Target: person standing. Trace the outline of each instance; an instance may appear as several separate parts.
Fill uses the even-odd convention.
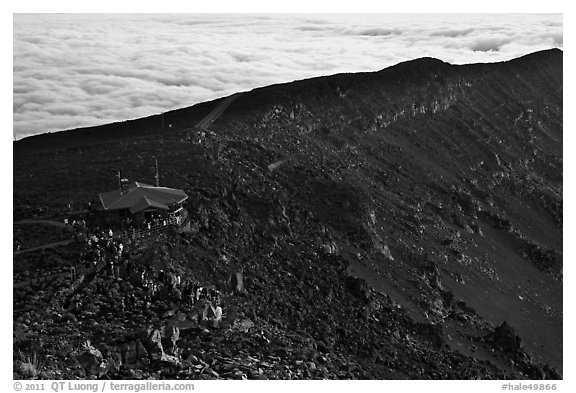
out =
[[[214,326],[215,328],[220,321],[221,321],[222,317],[222,309],[220,305],[218,304],[215,309],[214,316]]]
[[[190,307],[194,306],[195,302],[195,292],[193,287],[189,288],[188,299],[189,297],[189,307]]]

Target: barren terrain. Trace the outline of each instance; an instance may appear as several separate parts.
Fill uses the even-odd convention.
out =
[[[191,221],[185,230],[126,244],[132,263],[171,270],[205,286],[221,288],[224,317],[217,327],[202,324],[194,307],[166,297],[150,302],[140,283],[82,271],[73,282],[68,268],[77,264],[84,245],[75,244],[14,254],[14,371],[17,378],[169,378],[245,378],[482,379],[562,378],[562,260],[563,206],[562,51],[552,49],[502,63],[455,66],[425,57],[372,73],[334,75],[252,90],[225,102],[227,107],[197,127],[222,101],[218,100],[164,114],[164,129],[159,116],[90,128],[31,137],[14,143],[14,220],[74,218],[67,210],[83,211],[88,201],[98,204],[97,194],[117,187],[117,170],[131,180],[153,183],[155,157],[159,161],[161,185],[186,190]],[[63,229],[14,223],[14,235],[24,248],[71,238]],[[226,281],[237,272],[242,272],[245,291],[233,291]],[[95,213],[86,216],[88,226],[96,227],[102,218]],[[39,275],[46,279],[26,281]]]

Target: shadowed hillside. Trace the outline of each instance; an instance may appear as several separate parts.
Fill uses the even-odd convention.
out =
[[[158,159],[162,184],[187,191],[190,216],[189,230],[129,245],[135,263],[173,268],[207,285],[221,283],[233,273],[242,271],[247,293],[225,295],[222,304],[225,315],[218,329],[181,329],[173,355],[179,361],[112,362],[121,347],[143,342],[141,329],[166,328],[176,315],[193,313],[192,309],[166,300],[146,306],[144,288],[98,276],[76,295],[82,304],[99,303],[89,313],[53,299],[69,281],[14,289],[15,353],[57,354],[43,368],[43,377],[52,378],[59,369],[68,378],[85,376],[90,372],[67,361],[79,357],[78,347],[61,348],[64,342],[90,341],[108,363],[105,373],[113,378],[212,378],[245,375],[250,378],[560,378],[562,371],[562,220],[563,206],[562,51],[548,50],[501,63],[454,66],[429,57],[403,63],[377,72],[328,76],[261,88],[238,95],[205,132],[194,127],[223,101],[219,100],[165,113],[163,130],[160,116],[27,138],[14,144],[14,220],[37,216],[64,217],[69,200],[81,207],[99,193],[117,187],[116,171],[129,179],[153,183],[154,157]],[[14,255],[15,283],[33,269],[63,269],[76,262],[78,250],[73,246]],[[116,315],[114,304],[129,291],[137,297],[129,317]],[[42,307],[22,300],[34,295]],[[208,363],[210,372],[192,367]],[[26,227],[17,236],[26,243]],[[99,293],[99,285],[114,289]]]

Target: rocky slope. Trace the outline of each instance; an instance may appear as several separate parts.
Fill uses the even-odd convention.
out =
[[[132,180],[152,181],[154,156],[159,159],[161,183],[187,191],[191,218],[188,230],[128,245],[133,263],[175,269],[192,280],[222,288],[224,317],[218,327],[199,325],[192,306],[166,299],[148,304],[145,289],[136,282],[95,275],[74,296],[78,308],[68,301],[71,282],[67,274],[54,274],[48,282],[14,286],[14,361],[17,377],[72,378],[102,377],[131,378],[561,378],[562,367],[562,51],[549,50],[502,63],[455,66],[428,58],[402,63],[375,73],[343,74],[266,87],[239,95],[207,132],[193,128],[220,100],[164,114],[164,122],[173,126],[161,130],[158,117],[29,138],[14,144],[14,219],[36,216],[64,217],[69,200],[81,207],[99,192],[115,188],[117,170]],[[58,272],[77,262],[78,245],[28,253],[14,256],[15,282],[22,282],[35,270]],[[228,291],[223,283],[235,272],[242,272],[247,293]],[[117,305],[127,294],[135,296],[120,312]],[[48,360],[32,367],[39,355]]]

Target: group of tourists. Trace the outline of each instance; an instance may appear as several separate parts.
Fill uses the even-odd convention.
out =
[[[198,282],[180,274],[173,269],[166,270],[149,265],[135,262],[128,252],[124,243],[119,239],[114,237],[114,232],[110,229],[103,231],[98,228],[92,232],[87,232],[85,249],[81,257],[81,261],[84,267],[98,274],[104,273],[108,277],[118,280],[125,280],[143,289],[145,294],[144,299],[148,305],[159,301],[172,302],[199,310],[200,319],[210,320],[218,322],[222,318],[221,293],[212,286],[204,287]],[[122,300],[121,308],[134,302],[134,296]],[[74,266],[71,270],[71,278],[74,282],[79,276]]]
[[[70,219],[65,217],[63,221],[67,229],[72,229],[74,239],[76,243],[80,243],[82,234],[85,234],[86,230],[86,223],[85,218],[81,217],[77,219],[75,218]]]
[[[178,216],[174,217],[164,217],[156,214],[149,217],[144,218],[139,221],[128,217],[122,220],[120,223],[121,230],[129,236],[136,237],[136,235],[146,231],[150,231],[154,229],[160,228],[175,224],[179,225],[182,219]]]
[[[175,301],[180,303],[185,302],[188,306],[193,306],[198,302],[202,300],[208,300],[214,303],[220,303],[220,292],[212,287],[204,287],[196,281],[190,279],[184,278],[173,270],[167,271],[155,269],[149,265],[138,265],[131,265],[127,279],[136,280],[138,284],[147,289],[147,300],[151,301],[164,300],[168,300]]]

